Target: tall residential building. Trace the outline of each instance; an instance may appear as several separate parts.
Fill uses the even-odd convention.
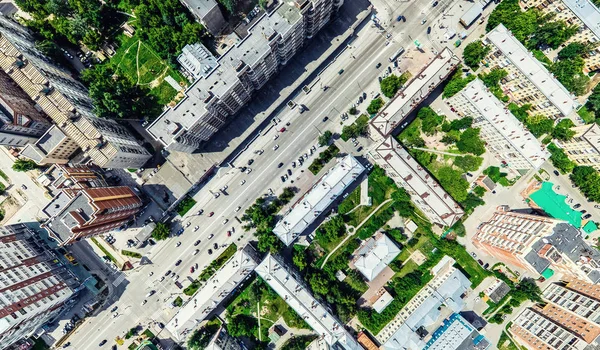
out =
[[[446,101],[449,106],[453,108],[463,117],[469,116],[473,118],[473,127],[480,128],[480,136],[486,143],[486,148],[492,152],[494,156],[510,169],[520,173],[525,173],[529,170],[539,168],[549,157],[549,152],[544,149],[541,144],[490,91],[485,86],[481,80],[477,79],[470,83],[461,91]]]
[[[597,25],[600,23],[600,9],[589,0],[520,0],[520,5],[526,10],[531,8],[535,8],[545,14],[555,14],[554,20],[559,21],[563,21],[568,25],[576,25],[579,31],[565,42],[565,45],[573,42],[588,43],[594,44],[600,42],[600,26]],[[587,52],[583,56],[585,63],[584,71],[594,71],[600,69],[600,52],[598,47],[593,47]]]
[[[71,274],[43,241],[38,238],[37,234],[23,224],[0,226],[0,349],[5,349],[21,340],[29,337],[40,327],[60,314],[63,306],[77,290],[80,284],[75,276]]]
[[[223,55],[217,59],[217,67],[203,77],[196,80],[187,90],[184,98],[173,108],[168,109],[148,127],[148,132],[170,150],[190,153],[196,150],[204,142],[208,140],[232,117],[251,100],[254,93],[265,85],[308,41],[315,34],[327,23],[338,7],[337,0],[295,0],[280,2],[273,11],[264,15],[248,29],[248,35]]]
[[[543,292],[544,305],[538,305],[524,310],[513,322],[510,331],[517,341],[528,348],[543,349],[572,349],[583,350],[590,344],[596,343],[600,334],[600,287],[596,284],[592,284],[576,279],[567,279],[566,281],[550,284]]]
[[[61,131],[78,145],[82,152],[81,163],[90,161],[101,167],[116,168],[141,168],[152,155],[142,147],[128,130],[113,120],[97,118],[93,113],[92,102],[85,87],[65,70],[52,62],[35,47],[35,39],[28,30],[9,18],[0,15],[0,67],[54,122]]]
[[[221,326],[217,332],[213,337],[209,343],[204,349],[207,350],[243,350],[246,348],[241,346],[241,341],[237,338],[233,337],[227,333],[225,327]]]
[[[257,266],[260,258],[252,246],[248,244],[238,251],[213,274],[181,309],[177,313],[166,326],[170,333],[179,341],[184,341],[191,332],[216,309],[222,301],[237,289],[239,285],[249,278]]]
[[[85,165],[73,166],[54,164],[36,179],[39,183],[46,187],[53,196],[63,189],[79,189],[99,187],[107,187],[108,185],[104,178],[99,173],[99,169]]]
[[[388,136],[375,150],[370,152],[369,156],[374,160],[376,164],[383,168],[388,176],[397,184],[402,187],[411,195],[411,199],[416,206],[434,223],[442,227],[446,226],[450,227],[460,219],[464,213],[462,209],[454,200],[424,168],[395,140],[393,136]]]
[[[319,179],[317,183],[300,199],[284,215],[277,223],[272,232],[285,244],[289,245],[307,229],[322,213],[326,211],[329,207],[356,179],[365,169],[363,165],[351,155],[346,156],[346,157],[339,159],[337,164]]]
[[[557,146],[563,149],[570,160],[581,166],[591,166],[600,171],[600,126],[594,122],[592,125],[585,125],[574,127],[570,130],[576,131],[574,136],[570,141],[554,140],[554,141]]]
[[[79,148],[78,144],[66,135],[56,125],[52,125],[39,139],[32,143],[28,144],[21,150],[20,155],[34,161],[39,165],[54,164],[66,164],[78,150]]]
[[[531,104],[530,113],[536,115],[540,114],[555,119],[569,116],[579,107],[579,103],[553,75],[548,71],[544,65],[535,58],[503,24],[500,24],[485,36],[483,43],[492,49],[483,60],[483,73],[487,73],[496,67],[506,70],[509,74],[499,83],[504,93],[519,106],[526,104]]]
[[[390,102],[386,104],[382,110],[370,121],[370,138],[376,141],[380,141],[391,135],[398,126],[408,124],[405,118],[409,116],[429,95],[432,91],[448,77],[458,66],[461,60],[450,49],[445,48],[403,87]]]
[[[78,188],[62,190],[42,211],[50,218],[41,226],[47,230],[51,238],[57,241],[60,246],[70,244],[81,239],[112,231],[129,221],[143,206],[143,202],[129,186],[116,186],[114,187]]]
[[[211,35],[216,37],[227,24],[223,16],[218,3],[214,0],[181,0],[181,2],[193,15],[211,34]]]
[[[488,254],[506,263],[527,269],[546,277],[551,276],[556,271],[595,283],[600,281],[600,252],[586,243],[578,229],[564,221],[541,216],[510,212],[508,206],[498,208],[490,220],[479,225],[477,232],[473,239],[474,244]]]
[[[293,267],[289,267],[278,257],[269,254],[264,259],[256,268],[257,274],[291,307],[327,344],[331,349],[350,350],[364,350],[350,333],[346,330],[344,325],[330,312],[328,307],[324,305],[315,298],[304,284],[302,279],[297,273]]]
[[[7,74],[0,70],[0,145],[6,145],[10,146],[21,147],[36,140],[50,128],[51,124],[44,113],[37,107],[29,97]]]

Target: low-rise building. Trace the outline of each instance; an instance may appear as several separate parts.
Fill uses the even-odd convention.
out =
[[[509,286],[503,281],[497,278],[494,283],[483,292],[491,301],[495,303],[499,303],[511,290],[510,286]]]
[[[450,227],[460,219],[464,213],[462,209],[454,200],[439,184],[392,136],[388,136],[382,143],[368,154],[379,166],[383,168],[388,176],[397,184],[405,189],[411,196],[413,203],[434,223],[443,227],[445,226]]]
[[[430,340],[434,339],[433,334],[443,320],[455,313],[459,313],[463,308],[465,304],[463,299],[470,288],[471,283],[464,274],[453,266],[455,262],[452,258],[446,256],[432,269],[433,279],[424,286],[377,335],[378,341],[383,344],[381,350],[413,350],[424,349]]]
[[[444,320],[442,325],[433,333],[431,338],[422,350],[486,350],[491,346],[490,342],[472,325],[458,313],[453,313],[448,319]]]
[[[181,2],[205,28],[209,31],[212,36],[218,36],[222,30],[227,24],[216,0],[181,0]]]
[[[182,49],[182,53],[178,56],[177,60],[184,70],[194,79],[198,79],[208,75],[218,66],[217,60],[207,48],[202,43],[196,43],[191,45],[187,45]]]
[[[84,165],[72,166],[60,164],[55,164],[50,167],[41,175],[37,179],[37,181],[46,187],[52,194],[63,189],[78,189],[98,187],[106,187],[109,185],[99,173],[99,169],[92,166]]]
[[[371,237],[362,244],[354,255],[355,257],[353,263],[357,270],[369,281],[374,280],[394,259],[400,252],[400,250],[392,240],[383,233],[379,233],[375,236]]]
[[[191,332],[216,309],[223,300],[228,296],[244,281],[248,278],[257,266],[259,259],[258,254],[251,245],[246,245],[244,248],[240,249],[212,275],[192,297],[177,313],[166,326],[170,333],[180,342],[184,341]]]
[[[578,110],[579,104],[575,98],[547,69],[544,65],[535,58],[503,24],[500,24],[485,36],[483,43],[491,48],[488,54],[483,60],[482,73],[488,73],[493,69],[498,68],[506,70],[508,74],[500,83],[503,93],[519,106],[526,104],[531,105],[530,113],[534,115],[543,115],[553,119],[566,117]]]
[[[436,57],[407,83],[394,97],[370,122],[369,134],[371,139],[375,141],[380,141],[392,134],[395,129],[401,125],[408,124],[406,117],[417,108],[419,104],[427,98],[431,92],[449,76],[456,68],[460,64],[460,60],[449,48],[444,48]]]
[[[235,338],[228,334],[225,327],[221,326],[217,332],[210,341],[208,345],[203,349],[208,350],[242,350],[246,348],[241,346],[239,339]]]
[[[577,33],[568,39],[563,45],[574,42],[595,44],[600,41],[600,28],[597,23],[600,23],[600,11],[596,5],[591,1],[587,0],[520,0],[521,7],[525,10],[535,8],[543,14],[550,14],[555,15],[552,21],[563,21],[568,25],[574,25],[578,27]],[[590,47],[589,51],[584,53],[583,57],[585,62],[585,72],[594,71],[600,69],[600,52],[597,47]]]
[[[365,169],[353,156],[349,155],[338,160],[337,164],[318,180],[313,187],[286,212],[282,218],[276,225],[272,232],[285,244],[290,245],[310,225],[324,212],[328,209],[333,202],[348,188]]]
[[[142,208],[143,202],[129,186],[116,186],[114,187],[78,188],[61,190],[42,211],[50,218],[41,226],[47,230],[51,238],[57,241],[60,246],[67,245],[79,240],[112,231],[126,223]]]
[[[457,111],[460,116],[473,118],[473,127],[480,129],[480,136],[486,143],[486,148],[493,153],[496,158],[510,169],[518,173],[525,173],[531,169],[538,169],[549,157],[549,153],[542,145],[504,105],[485,86],[481,80],[475,79],[458,93],[446,101],[449,106]]]
[[[335,316],[329,312],[328,308],[317,300],[313,296],[292,267],[287,266],[278,258],[270,254],[257,266],[256,270],[257,274],[320,336],[328,346],[335,349],[352,350],[362,350],[362,348],[349,332],[345,329],[344,324],[337,320]]]
[[[0,349],[6,349],[31,336],[44,324],[51,321],[63,311],[63,307],[79,289],[80,285],[78,280],[60,261],[55,254],[37,234],[23,224],[0,226]]]
[[[589,166],[593,167],[597,170],[600,170],[600,126],[594,122],[592,125],[585,125],[573,127],[571,130],[575,131],[575,134],[571,140],[565,141],[555,139],[554,142],[558,147],[562,148],[570,160],[571,160],[580,166]]]

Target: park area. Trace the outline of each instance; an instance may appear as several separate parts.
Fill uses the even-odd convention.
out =
[[[137,36],[129,38],[122,33],[116,40],[119,46],[114,56],[110,58],[109,64],[114,70],[115,74],[123,75],[136,85],[150,90],[150,94],[157,98],[157,102],[161,105],[174,105],[177,99],[178,93],[188,85],[187,79],[179,72],[175,70],[164,60]]]

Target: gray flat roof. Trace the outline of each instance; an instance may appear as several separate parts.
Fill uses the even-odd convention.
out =
[[[190,10],[193,14],[202,19],[210,12],[213,8],[218,6],[218,3],[214,0],[181,0]]]
[[[178,56],[177,60],[184,69],[185,69],[196,78],[199,78],[209,74],[218,66],[217,60],[207,48],[202,43],[196,43],[191,45],[187,45],[182,49],[182,53]]]
[[[62,192],[54,198],[43,211],[48,215],[53,214],[44,227],[52,236],[64,242],[71,236],[71,227],[75,226],[78,224],[69,213],[73,211],[79,211],[82,216],[91,217],[94,211],[94,209],[90,206],[88,198],[81,192],[72,199],[67,199],[69,198]]]
[[[562,0],[563,3],[584,23],[586,27],[590,29],[599,40],[600,38],[600,11],[591,1],[587,0]]]

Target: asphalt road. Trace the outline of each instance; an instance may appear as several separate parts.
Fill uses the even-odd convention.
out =
[[[169,270],[175,272],[179,281],[185,281],[187,276],[196,277],[205,266],[222,251],[222,247],[234,242],[240,247],[253,237],[244,233],[235,218],[258,197],[266,193],[270,187],[277,195],[283,187],[297,185],[303,192],[311,187],[315,178],[306,168],[318,153],[319,149],[304,162],[304,167],[293,168],[291,164],[316,144],[320,132],[327,130],[341,132],[340,114],[348,109],[364,91],[365,85],[376,80],[388,63],[388,59],[400,46],[409,47],[415,38],[424,38],[427,26],[419,24],[425,16],[431,23],[451,1],[441,1],[435,9],[429,1],[402,3],[393,14],[393,18],[401,13],[408,19],[406,23],[394,23],[390,33],[393,40],[387,43],[386,36],[370,23],[359,32],[349,48],[334,60],[320,77],[321,84],[331,86],[327,91],[322,91],[317,83],[309,94],[296,97],[295,102],[306,105],[309,110],[301,114],[297,108],[283,110],[277,117],[281,121],[268,131],[264,131],[234,163],[236,167],[247,166],[248,160],[253,159],[250,174],[243,173],[237,168],[224,169],[194,197],[198,202],[182,220],[181,225],[191,224],[180,237],[172,238],[155,246],[148,255],[153,264],[138,267],[127,273],[126,288],[118,289],[121,296],[97,316],[86,321],[87,323],[68,339],[76,349],[95,349],[103,338],[108,340],[107,347],[113,344],[115,336],[123,336],[126,331],[137,324],[148,325],[153,321],[167,323],[176,310],[170,308],[167,303],[182,292],[169,276],[162,283],[158,281]],[[293,172],[284,184],[280,178],[289,169]],[[211,255],[207,254],[216,242],[221,247]],[[226,185],[228,189],[215,198],[211,192],[219,192]],[[190,275],[190,267],[198,263],[198,270]],[[116,318],[109,310],[114,306],[118,306]],[[236,229],[231,237],[227,237],[226,230]],[[265,150],[261,156],[253,153],[258,149]],[[145,294],[154,289],[157,293],[150,297]],[[205,211],[203,215],[196,215],[201,208]],[[198,246],[194,246],[195,240],[202,240]],[[177,260],[183,260],[179,266],[174,266]],[[351,123],[355,117],[351,117],[346,123]],[[194,226],[199,226],[198,231],[193,232]],[[287,128],[285,132],[278,132],[283,127]],[[215,212],[214,216],[208,217],[209,212]],[[375,68],[380,61],[383,67]],[[282,168],[278,168],[279,163],[285,164]],[[197,248],[200,253],[192,255]],[[213,233],[213,239],[207,239]]]

